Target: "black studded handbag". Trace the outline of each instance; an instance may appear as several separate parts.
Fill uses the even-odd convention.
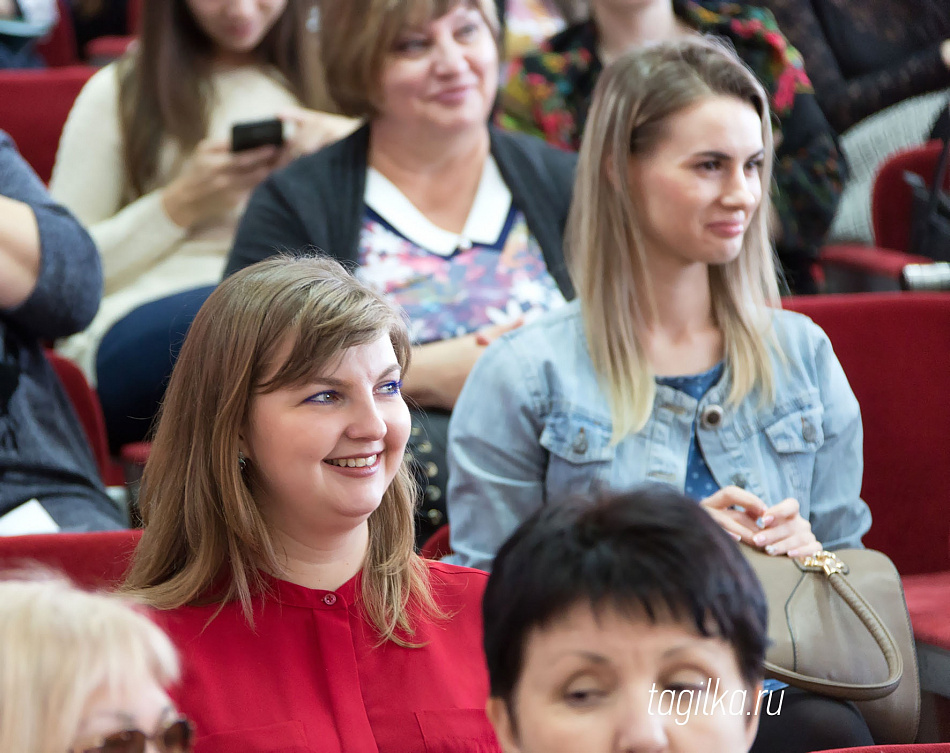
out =
[[[412,409],[411,414],[412,423],[407,452],[412,456],[412,468],[420,493],[420,506],[416,518],[416,547],[421,547],[435,531],[447,522],[446,491],[448,478],[447,461],[448,428],[450,413],[434,409]]]

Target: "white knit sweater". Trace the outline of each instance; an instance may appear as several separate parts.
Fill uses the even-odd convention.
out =
[[[62,134],[50,186],[51,193],[86,226],[99,248],[105,276],[105,294],[98,314],[88,329],[59,343],[56,349],[79,363],[90,380],[95,383],[95,357],[99,342],[113,324],[140,305],[189,289],[218,283],[243,206],[227,216],[187,231],[174,223],[163,210],[161,190],[180,173],[185,157],[171,140],[163,144],[157,178],[150,192],[130,202],[122,149],[118,110],[118,81],[114,64],[96,73],[82,90],[71,111]],[[250,66],[216,72],[212,78],[215,95],[208,134],[215,138],[229,138],[232,123],[272,117],[283,108],[300,105],[276,73]]]

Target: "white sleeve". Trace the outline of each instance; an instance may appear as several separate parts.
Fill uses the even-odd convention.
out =
[[[113,64],[96,73],[82,89],[67,119],[60,142],[49,190],[54,198],[66,206],[86,227],[97,244],[102,259],[106,294],[111,293],[162,259],[188,233],[167,216],[162,203],[161,190],[155,190],[124,206],[127,183],[119,116],[117,67]]]

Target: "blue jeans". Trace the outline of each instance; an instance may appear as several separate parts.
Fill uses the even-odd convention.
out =
[[[99,397],[102,404],[111,451],[115,454],[123,444],[144,440],[148,435],[185,336],[197,312],[215,286],[209,286],[186,291],[142,305],[117,322],[104,336],[98,348],[96,364]]]

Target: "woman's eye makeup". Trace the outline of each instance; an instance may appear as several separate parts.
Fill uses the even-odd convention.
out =
[[[377,390],[383,394],[396,395],[401,394],[402,384],[402,380],[391,380],[382,384]]]
[[[314,394],[307,398],[305,402],[308,402],[318,404],[330,404],[339,399],[339,393],[333,390],[326,390]]]

